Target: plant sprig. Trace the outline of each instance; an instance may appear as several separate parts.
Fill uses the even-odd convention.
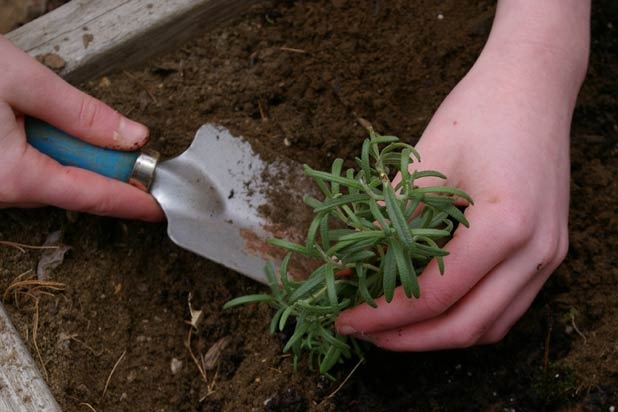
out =
[[[247,303],[266,301],[276,310],[270,325],[270,333],[282,332],[292,317],[295,321],[294,331],[282,351],[293,351],[295,369],[303,350],[309,353],[310,365],[317,364],[321,374],[327,375],[333,366],[354,354],[362,358],[361,346],[353,337],[338,335],[334,328],[335,319],[344,310],[361,303],[376,307],[375,298],[383,295],[388,303],[393,299],[395,289],[400,285],[408,298],[421,296],[417,277],[432,259],[436,259],[440,272],[444,273],[443,257],[449,254],[439,245],[451,236],[457,223],[469,226],[465,216],[455,204],[456,198],[462,198],[472,205],[472,199],[463,191],[447,186],[422,187],[416,184],[420,179],[430,177],[446,179],[444,175],[436,171],[418,171],[410,166],[421,159],[415,148],[393,136],[380,136],[370,129],[370,137],[364,141],[360,157],[356,158],[357,167],[343,170],[343,159],[335,159],[329,172],[317,171],[306,165],[303,172],[313,179],[323,193],[323,201],[307,195],[304,202],[313,209],[315,216],[309,227],[304,244],[298,244],[282,239],[271,239],[270,243],[288,251],[279,268],[279,279],[272,264],[267,265],[266,272],[272,294],[246,295],[229,301],[224,307],[228,308]],[[321,263],[303,282],[290,279],[288,268],[294,254],[312,258]]]

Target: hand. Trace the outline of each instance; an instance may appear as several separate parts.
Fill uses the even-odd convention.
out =
[[[24,115],[29,115],[45,121],[74,136],[96,145],[121,150],[135,150],[147,142],[148,132],[146,127],[124,117],[103,103],[79,91],[0,36],[0,121],[0,207],[33,207],[51,205],[75,211],[153,221],[163,219],[162,211],[152,196],[128,184],[110,179],[82,169],[64,166],[39,152],[27,143],[24,128]]]
[[[440,275],[435,261],[431,262],[419,278],[421,295],[419,299],[409,299],[398,289],[390,305],[380,298],[376,309],[365,304],[342,313],[336,323],[339,333],[353,335],[387,349],[402,351],[421,351],[455,348],[496,342],[502,339],[516,321],[526,310],[544,283],[565,256],[568,244],[569,172],[569,135],[572,112],[586,66],[566,64],[563,49],[533,42],[515,41],[512,36],[496,34],[489,42],[477,63],[440,106],[417,145],[422,161],[410,169],[438,170],[449,177],[445,184],[465,190],[476,202],[464,211],[471,228],[459,227],[445,247],[450,253],[444,260],[446,270],[444,276]],[[495,29],[502,18],[499,7]]]

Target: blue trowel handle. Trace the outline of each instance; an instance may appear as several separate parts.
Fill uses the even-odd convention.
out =
[[[127,182],[129,181],[133,167],[140,152],[123,152],[99,147],[73,137],[58,129],[42,121],[31,118],[26,118],[25,126],[28,143],[43,153],[53,158],[63,165],[79,167],[95,172],[104,176]]]
[[[129,182],[143,189],[149,188],[158,154],[154,153],[142,153],[138,151],[128,152],[120,151],[99,147],[78,139],[42,121],[27,117],[25,123],[25,127],[28,143],[41,152],[49,156],[64,165],[77,167],[92,171],[104,176],[125,182]],[[141,167],[145,160],[148,164],[150,176],[145,179],[141,175],[143,171]]]

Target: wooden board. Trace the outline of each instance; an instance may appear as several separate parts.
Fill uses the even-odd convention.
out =
[[[60,408],[54,399],[28,351],[13,326],[1,303],[0,304],[0,411],[5,412],[59,412]]]
[[[98,77],[114,69],[137,63],[149,57],[160,53],[191,38],[198,32],[207,30],[239,14],[257,1],[252,0],[114,0],[74,0],[57,9],[7,34],[6,38],[31,55],[43,59],[63,77],[74,84]]]

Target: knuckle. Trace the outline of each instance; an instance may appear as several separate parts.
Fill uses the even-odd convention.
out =
[[[436,289],[430,289],[428,288],[423,291],[424,297],[422,295],[421,299],[423,299],[428,312],[433,316],[438,315],[446,311],[452,304],[454,300],[451,294],[444,290]]]
[[[108,200],[102,199],[94,199],[90,204],[88,209],[92,214],[100,216],[108,216],[111,214],[112,208],[111,204]]]
[[[540,262],[536,270],[546,267],[550,267],[552,269],[559,265],[566,256],[568,249],[568,232],[566,228],[561,228],[557,230],[547,230],[542,232],[535,241],[535,249],[537,258]]]
[[[483,337],[487,333],[489,326],[484,323],[475,323],[460,331],[453,338],[453,342],[455,342],[455,346],[461,348],[467,348],[475,345],[479,343]]]
[[[381,337],[372,337],[370,341],[373,345],[379,348],[389,350],[391,349],[390,345],[390,339]]]
[[[557,254],[555,260],[556,264],[560,264],[566,257],[569,249],[569,241],[568,230],[563,231],[563,236],[561,236],[558,246]]]
[[[510,330],[510,327],[494,327],[485,334],[482,338],[482,343],[487,344],[494,344],[498,343],[504,339]]]
[[[95,124],[98,116],[99,108],[99,103],[93,98],[89,96],[84,96],[80,103],[80,107],[78,115],[78,123],[82,128],[91,129]]]
[[[521,247],[531,239],[534,233],[534,214],[529,212],[527,209],[517,205],[514,202],[508,205],[502,205],[501,210],[497,212],[499,215],[500,229],[512,249]]]

